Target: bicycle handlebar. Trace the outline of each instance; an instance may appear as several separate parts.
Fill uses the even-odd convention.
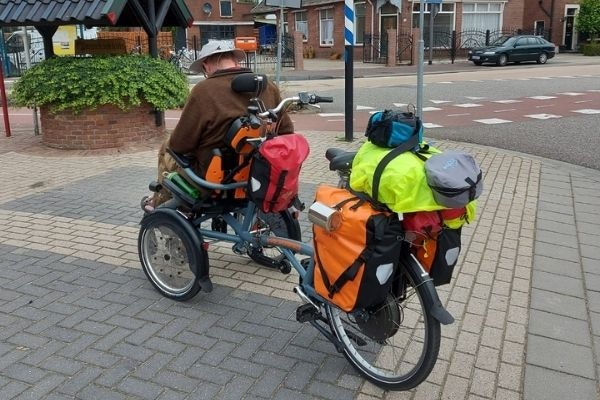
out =
[[[289,106],[295,103],[300,106],[307,105],[312,105],[320,103],[331,103],[334,101],[333,97],[327,96],[319,96],[313,93],[305,92],[299,92],[297,96],[285,98],[274,108],[268,110],[257,114],[259,117],[264,118],[271,116],[279,116],[279,114]]]

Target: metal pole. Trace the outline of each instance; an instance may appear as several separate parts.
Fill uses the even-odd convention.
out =
[[[280,10],[280,24],[278,38],[277,54],[276,67],[276,83],[279,87],[280,80],[281,66],[282,51],[283,33],[284,24],[283,21],[283,0],[282,0]]]
[[[9,119],[8,110],[7,98],[5,89],[4,80],[3,67],[1,62],[0,64],[0,99],[1,103],[0,105],[3,110],[3,115],[5,130],[5,137],[11,137],[10,123]],[[0,40],[5,40],[1,36]]]
[[[345,41],[345,121],[345,141],[349,142],[353,141],[353,66],[354,30],[354,5],[353,0],[345,0],[345,6],[344,10],[345,18],[345,29],[344,33]]]
[[[349,142],[353,141],[353,45],[346,45],[345,48],[345,115],[345,141]]]
[[[434,10],[435,4],[430,4],[429,25],[430,23],[429,30],[429,54],[428,65],[432,65],[433,44],[433,40]]]
[[[22,30],[22,38],[24,46],[25,58],[27,70],[31,68],[30,50],[28,38],[27,27],[23,25]],[[36,105],[34,103],[33,108],[34,135],[38,135],[40,134],[37,109]]]
[[[424,0],[420,0],[419,23],[419,33],[418,50],[417,83],[417,107],[416,114],[422,121],[423,95],[423,89],[424,59],[424,42],[423,38],[424,28],[424,12],[425,2]]]

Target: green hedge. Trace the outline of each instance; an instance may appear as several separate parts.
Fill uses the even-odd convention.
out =
[[[582,46],[582,52],[584,56],[600,56],[600,45],[599,41],[594,43],[584,44]]]
[[[86,108],[94,108],[106,104],[113,104],[125,110],[138,105],[144,100],[160,111],[179,107],[183,105],[188,95],[189,89],[186,77],[171,64],[163,60],[137,55],[125,55],[108,57],[57,57],[46,60],[30,69],[15,83],[11,95],[11,102],[16,106],[48,106],[51,111],[71,110],[76,113]]]

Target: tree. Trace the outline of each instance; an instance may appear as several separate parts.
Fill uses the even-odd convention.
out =
[[[576,18],[576,27],[579,32],[588,34],[592,42],[600,33],[600,0],[581,0],[579,12]]]

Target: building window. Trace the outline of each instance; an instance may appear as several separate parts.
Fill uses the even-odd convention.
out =
[[[329,8],[320,10],[320,45],[325,46],[333,46],[334,42],[333,37],[334,26],[333,15],[333,8]]]
[[[209,42],[209,40],[231,40],[233,44],[233,39],[236,37],[235,26],[231,25],[201,25],[200,30],[201,44],[202,46]]]
[[[232,17],[232,4],[230,0],[220,0],[220,16],[223,17]]]
[[[364,44],[365,19],[366,11],[366,7],[364,1],[359,3],[355,3],[355,15],[354,28],[355,44]]]
[[[307,41],[308,37],[308,28],[306,11],[300,11],[294,13],[295,19],[295,30],[302,33],[303,37],[303,41]]]
[[[501,29],[502,19],[503,3],[463,3],[462,31],[474,30],[483,31],[489,30],[493,32]]]
[[[439,11],[435,16],[433,23],[434,32],[433,47],[449,47],[451,44],[451,36],[454,29],[455,13],[455,3],[442,3],[440,10],[440,5],[436,5]],[[424,43],[426,47],[429,47],[430,16],[431,8],[433,4],[427,3],[424,10],[424,25],[423,29]],[[419,28],[419,23],[420,3],[413,3],[413,7],[412,24],[413,28]]]

